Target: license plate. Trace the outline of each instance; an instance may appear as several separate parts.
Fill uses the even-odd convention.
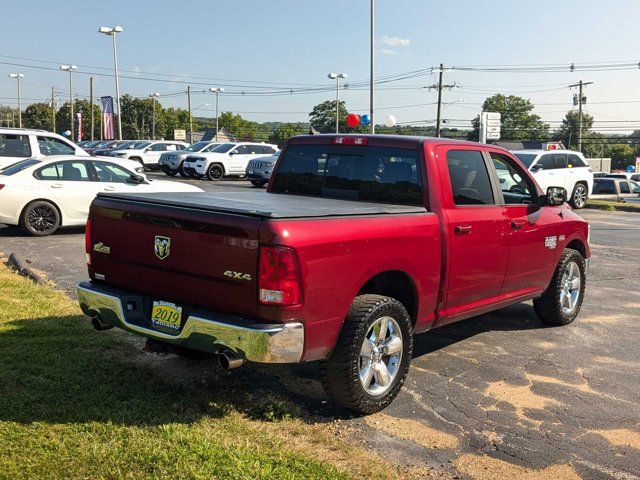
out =
[[[161,301],[154,301],[152,309],[151,321],[153,325],[172,329],[179,330],[181,325],[182,309],[183,308],[173,303]]]
[[[248,172],[248,174],[253,174],[254,172],[254,170],[253,169],[249,169]]]

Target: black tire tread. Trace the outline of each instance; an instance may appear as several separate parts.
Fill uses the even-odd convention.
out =
[[[586,264],[585,260],[577,250],[567,248],[562,253],[559,260],[550,283],[543,295],[533,301],[534,310],[538,318],[544,323],[549,325],[558,326],[567,325],[574,321],[580,311],[583,299],[586,280],[585,271]],[[558,301],[561,287],[560,282],[564,270],[569,261],[576,261],[581,272],[582,277],[580,298],[578,306],[570,316],[563,313]]]
[[[381,410],[391,403],[403,385],[409,366],[413,349],[413,330],[410,318],[404,306],[395,299],[381,295],[365,294],[355,298],[350,308],[337,342],[330,357],[320,364],[322,383],[325,390],[335,401],[344,407],[365,414],[370,414]],[[403,353],[402,366],[403,371],[399,371],[395,381],[395,385],[378,400],[373,400],[363,394],[359,383],[358,372],[354,370],[352,356],[360,356],[360,343],[355,339],[365,335],[369,327],[368,317],[375,311],[388,305],[401,308],[405,319],[400,318],[396,319],[402,328],[403,321],[408,327],[408,332],[403,331],[403,337],[406,347]]]

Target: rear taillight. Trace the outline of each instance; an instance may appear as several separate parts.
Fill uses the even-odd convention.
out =
[[[294,250],[288,247],[272,246],[260,246],[259,269],[259,301],[263,304],[272,305],[289,306],[301,303],[301,287],[299,267],[296,255]]]
[[[91,265],[91,256],[92,234],[92,221],[89,217],[86,224],[85,237],[85,248],[87,263],[89,265]]]
[[[4,184],[0,184],[0,190],[1,190],[6,186]]]

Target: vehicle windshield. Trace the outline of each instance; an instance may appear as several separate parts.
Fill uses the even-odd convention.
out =
[[[147,141],[134,141],[136,142],[132,142],[125,148],[128,149],[141,149],[145,148],[150,145],[151,145],[151,142]]]
[[[116,150],[128,149],[136,142],[131,141],[129,142],[125,142],[121,144],[119,144],[113,149]]]
[[[40,163],[40,161],[35,159],[26,159],[13,164],[8,166],[3,169],[0,169],[0,175],[6,176],[10,176],[28,168],[33,165]]]
[[[226,143],[220,145],[212,150],[212,152],[221,153],[225,153],[232,149],[235,145],[236,144],[230,143]]]
[[[191,145],[185,149],[185,151],[192,152],[198,152],[200,151],[207,146],[211,142],[202,141],[201,142],[197,142]]]
[[[423,205],[423,197],[419,169],[419,156],[417,150],[401,148],[325,145],[292,145],[284,153],[273,184],[272,192],[316,196],[332,198],[409,205]]]
[[[529,168],[537,157],[538,156],[537,154],[521,153],[514,153],[514,154],[521,162],[525,167]]]

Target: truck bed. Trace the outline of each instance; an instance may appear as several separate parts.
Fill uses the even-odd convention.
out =
[[[395,214],[417,214],[427,212],[423,206],[411,206],[337,199],[259,192],[247,192],[211,193],[190,192],[188,193],[171,193],[131,194],[100,193],[97,197],[145,204],[167,206],[233,214],[238,214],[260,218],[283,219],[308,218],[343,216],[369,216]]]

